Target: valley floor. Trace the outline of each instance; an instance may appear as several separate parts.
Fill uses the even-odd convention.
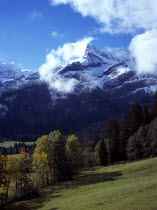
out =
[[[67,182],[59,184],[55,186],[51,186],[44,189],[43,196],[35,199],[19,202],[10,205],[7,209],[11,210],[15,209],[18,210],[22,209],[23,210],[35,209],[52,210],[62,209],[73,210],[86,210],[90,209],[99,210],[144,210],[157,209],[157,158],[149,159],[126,164],[110,166],[108,167],[99,167],[94,170],[85,172],[78,176],[71,182]]]

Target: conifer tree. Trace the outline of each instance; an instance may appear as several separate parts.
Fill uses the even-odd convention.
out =
[[[120,159],[121,161],[125,161],[127,158],[127,152],[126,150],[127,144],[129,137],[129,125],[128,118],[125,116],[123,116],[122,120],[120,122],[119,131],[120,129],[119,134],[119,145]]]
[[[142,123],[144,126],[148,124],[150,121],[150,116],[149,112],[148,107],[145,103],[142,108]]]
[[[152,106],[151,113],[151,117],[153,120],[156,116],[157,118],[157,90],[154,95],[153,105]]]
[[[141,107],[138,103],[134,103],[136,104],[133,104],[131,110],[129,123],[130,127],[130,135],[133,135],[139,128],[142,124],[142,112]]]
[[[106,146],[103,138],[102,140],[101,140],[96,144],[95,151],[94,156],[95,154],[95,158],[97,165],[102,166],[106,166],[108,162],[107,157],[107,151]]]
[[[134,134],[134,135],[129,138],[127,146],[127,155],[128,159],[132,161],[141,159],[142,157],[143,159],[143,140],[140,136],[140,132],[144,132],[142,131],[144,130],[140,131],[139,129],[139,132]],[[141,128],[142,130],[142,127]]]
[[[119,142],[119,126],[117,122],[114,118],[112,118],[108,120],[106,126],[106,131],[107,145],[108,157],[108,161],[109,163],[113,163],[119,161],[120,159]]]
[[[137,133],[139,141],[140,141],[142,146],[141,151],[141,158],[146,158],[151,156],[151,140],[149,138],[148,126],[141,126]]]

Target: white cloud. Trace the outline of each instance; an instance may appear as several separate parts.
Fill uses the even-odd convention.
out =
[[[54,37],[58,37],[59,36],[58,32],[54,31],[52,33],[51,31],[51,36]]]
[[[135,58],[137,67],[138,73],[147,73],[147,72],[151,73],[155,73],[157,70],[157,30],[150,30],[152,31],[148,31],[143,34],[138,35],[133,38],[130,45],[130,50],[134,58]]]
[[[51,6],[62,4],[68,4],[72,7],[74,11],[80,12],[84,17],[89,16],[93,17],[101,26],[101,32],[108,32],[112,34],[121,33],[130,33],[134,32],[137,34],[140,30],[144,31],[143,34],[138,35],[133,38],[129,48],[136,61],[138,73],[145,72],[155,72],[156,67],[157,53],[157,9],[157,0],[98,0],[50,0]]]
[[[36,20],[42,18],[43,16],[43,14],[37,11],[32,11],[31,15],[30,16],[31,21],[32,20]]]
[[[63,38],[64,36],[64,35],[59,33],[56,31],[52,31],[51,34],[52,37],[55,38]]]
[[[77,80],[76,79],[72,79],[64,78],[60,75],[58,74],[57,70],[67,64],[72,60],[83,56],[84,55],[87,44],[91,42],[94,39],[91,37],[87,37],[75,43],[67,43],[62,46],[63,47],[58,47],[57,50],[52,50],[46,57],[46,63],[40,66],[39,71],[41,79],[49,83],[50,87],[57,89],[58,91],[65,92],[72,92],[74,89],[75,85],[77,82]]]
[[[91,16],[97,20],[98,22],[102,24],[102,31],[106,32],[115,33],[123,32],[123,33],[135,31],[140,28],[140,29],[144,29],[148,30],[152,29],[157,26],[157,0],[147,1],[149,0],[98,0],[62,0],[50,0],[51,4],[51,5],[66,4],[70,4],[72,8],[76,11],[81,13],[84,16]]]
[[[121,48],[114,48],[108,47],[104,49],[106,51],[112,55],[113,56],[117,58],[118,59],[122,59],[123,57],[123,60],[128,59],[130,56],[129,50]]]

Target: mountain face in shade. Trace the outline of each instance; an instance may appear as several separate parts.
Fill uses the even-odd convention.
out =
[[[104,50],[100,50],[92,45],[88,45],[85,52],[84,56],[78,59],[72,61],[67,65],[62,66],[61,68],[56,70],[56,74],[60,77],[67,79],[74,78],[77,82],[73,92],[65,94],[49,87],[45,82],[40,80],[40,74],[36,71],[30,71],[17,68],[12,64],[8,63],[0,63],[0,132],[1,136],[10,135],[14,136],[19,135],[26,135],[26,136],[46,134],[56,128],[59,121],[62,126],[63,130],[67,132],[71,129],[78,131],[87,127],[86,131],[94,134],[103,131],[105,125],[105,121],[109,116],[114,115],[118,117],[122,115],[122,113],[127,113],[130,105],[134,102],[146,103],[150,105],[152,101],[152,96],[157,87],[157,75],[145,74],[138,75],[136,72],[136,66],[133,58],[132,58],[127,50],[119,49],[115,51]]]

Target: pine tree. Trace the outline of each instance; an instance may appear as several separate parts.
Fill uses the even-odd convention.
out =
[[[149,112],[148,107],[145,103],[142,108],[142,123],[144,126],[148,124],[150,121],[150,116]]]
[[[119,126],[116,120],[112,118],[108,120],[106,124],[106,132],[105,132],[107,140],[107,145],[108,157],[108,161],[109,163],[113,163],[119,161],[120,159],[119,142]]]
[[[106,166],[108,162],[107,157],[107,151],[106,146],[103,138],[102,140],[101,140],[97,143],[95,148],[95,152],[94,154],[97,165],[102,166]]]
[[[119,134],[119,145],[120,159],[121,161],[125,161],[127,158],[127,152],[126,150],[127,144],[129,137],[129,125],[128,118],[125,116],[123,116],[122,120],[120,122],[119,131],[120,129]]]
[[[156,157],[157,155],[157,139],[153,139],[151,142],[150,146],[151,150],[151,157]]]
[[[130,127],[130,135],[133,135],[139,128],[142,124],[142,112],[141,107],[138,103],[134,103],[136,104],[133,104],[131,110],[129,123]]]
[[[142,155],[142,144],[137,135],[136,133],[135,135],[130,137],[128,141],[127,150],[127,155],[128,159],[132,161],[141,159]]]
[[[141,151],[141,158],[147,158],[151,156],[151,142],[149,138],[148,127],[149,126],[141,126],[137,133],[139,141],[140,141],[142,146]]]
[[[157,90],[154,95],[153,105],[152,106],[151,113],[151,117],[153,120],[156,116],[157,118]]]
[[[58,121],[57,123],[56,130],[58,130],[62,133],[63,133],[61,121]]]

